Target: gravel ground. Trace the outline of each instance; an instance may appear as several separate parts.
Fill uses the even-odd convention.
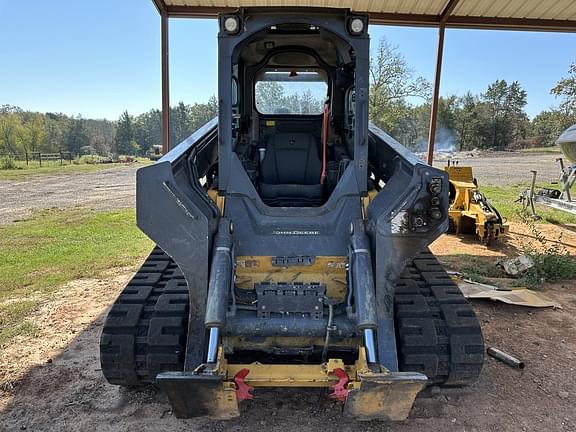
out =
[[[548,153],[535,153],[531,154],[523,153],[514,153],[503,152],[499,153],[484,153],[483,155],[461,158],[456,158],[460,165],[471,165],[475,176],[478,180],[480,185],[514,185],[520,183],[529,183],[531,180],[531,170],[537,170],[537,183],[541,183],[558,181],[559,175],[559,166],[556,160],[562,154]],[[446,166],[446,160],[434,160],[434,166],[440,168]]]
[[[79,206],[91,207],[97,210],[107,210],[119,208],[133,208],[135,204],[135,175],[138,165],[117,167],[89,173],[70,173],[54,175],[39,175],[20,180],[0,180],[0,224],[9,223],[30,216],[34,210],[50,208],[63,208]]]

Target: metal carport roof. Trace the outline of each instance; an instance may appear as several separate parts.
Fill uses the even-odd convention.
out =
[[[262,6],[275,7],[279,6],[333,8],[347,8],[355,12],[369,13],[371,24],[381,24],[438,27],[438,43],[436,67],[429,132],[428,163],[432,164],[433,156],[443,51],[445,28],[454,28],[517,30],[534,31],[576,32],[576,0],[381,0],[187,0],[153,0],[162,18],[162,101],[163,123],[163,145],[164,151],[169,149],[168,40],[168,18],[174,17],[203,18],[214,18],[220,13],[233,11],[241,7]]]
[[[406,25],[438,26],[447,6],[451,6],[446,23],[446,27],[471,28],[491,28],[562,31],[576,31],[576,2],[572,0],[464,0],[457,1],[437,0],[331,0],[161,0],[154,0],[160,10],[165,10],[169,16],[206,17],[213,17],[221,12],[249,6],[289,6],[312,7],[348,8],[352,11],[370,13],[371,23],[390,23]]]

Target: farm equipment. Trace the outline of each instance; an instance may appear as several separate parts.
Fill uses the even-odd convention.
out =
[[[259,387],[326,387],[329,397],[342,403],[345,414],[361,420],[379,419],[402,420],[408,416],[416,395],[428,384],[462,386],[476,381],[482,368],[484,347],[480,326],[470,305],[427,247],[448,228],[449,175],[422,162],[391,137],[368,122],[369,53],[368,16],[338,9],[254,8],[219,16],[219,115],[157,161],[137,172],[137,225],[158,245],[110,309],[103,329],[100,348],[103,374],[110,383],[127,386],[155,383],[166,392],[177,418],[204,416],[227,418],[239,416],[241,401],[258,397]]]
[[[561,134],[556,142],[559,146],[565,157],[572,165],[566,166],[563,158],[556,159],[559,166],[559,179],[560,189],[552,188],[542,188],[536,191],[536,184],[537,170],[531,170],[532,176],[530,189],[523,192],[518,199],[522,204],[524,209],[529,208],[534,219],[541,219],[536,210],[536,204],[540,204],[552,208],[576,215],[576,201],[574,201],[571,192],[572,188],[576,182],[576,125],[573,125]]]
[[[476,179],[474,178],[471,166],[459,166],[456,162],[451,164],[449,160],[447,165],[444,169],[448,174],[450,185],[449,197],[450,201],[449,214],[449,231],[458,234],[475,234],[483,244],[489,245],[506,235],[508,231],[508,226],[498,211],[479,190]]]
[[[162,146],[160,145],[152,145],[148,151],[147,152],[147,156],[150,160],[155,161],[159,160],[162,156]]]

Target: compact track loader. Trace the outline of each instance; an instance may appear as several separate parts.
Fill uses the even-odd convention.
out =
[[[243,400],[256,398],[260,387],[326,387],[328,396],[342,403],[345,414],[360,419],[405,420],[419,391],[431,384],[458,386],[476,381],[483,365],[483,341],[478,321],[468,302],[426,247],[448,228],[449,183],[447,174],[418,160],[394,139],[368,122],[369,60],[368,16],[337,9],[259,8],[219,16],[219,115],[154,163],[137,171],[137,225],[158,245],[112,307],[105,322],[101,339],[101,368],[109,383],[127,386],[155,383],[167,393],[177,418],[204,416],[227,418],[238,417]]]

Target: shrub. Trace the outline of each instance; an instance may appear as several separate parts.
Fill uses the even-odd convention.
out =
[[[553,282],[576,279],[576,257],[570,255],[569,252],[562,242],[562,235],[560,234],[556,240],[549,240],[538,228],[532,219],[524,215],[522,221],[529,229],[533,239],[521,245],[522,252],[533,260],[534,266],[527,271],[518,281],[518,285],[524,285],[530,288],[537,289],[541,287],[544,282]]]
[[[97,155],[84,155],[79,158],[78,159],[78,163],[81,164],[95,164],[100,162],[101,157]]]
[[[5,156],[0,158],[0,169],[5,170],[12,170],[17,169],[17,166],[14,159],[9,156]]]

